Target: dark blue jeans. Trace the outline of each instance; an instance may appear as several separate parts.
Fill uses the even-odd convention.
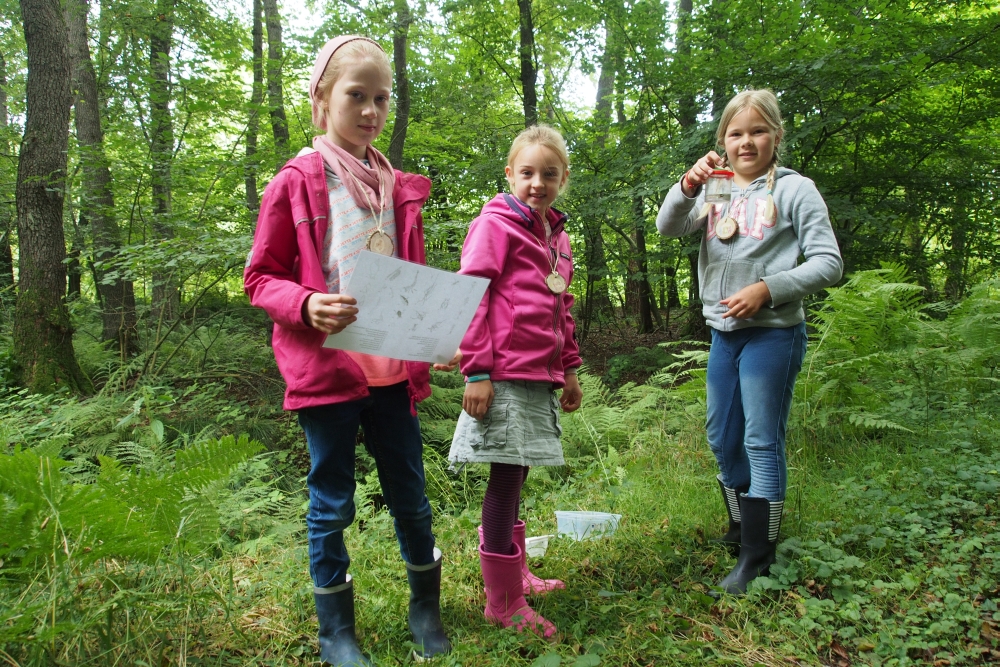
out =
[[[298,420],[306,435],[312,466],[307,479],[310,497],[307,519],[311,576],[317,588],[333,587],[345,583],[350,560],[344,543],[343,532],[355,519],[355,448],[359,424],[364,432],[365,446],[375,461],[383,496],[392,516],[403,561],[415,565],[425,565],[434,562],[434,538],[431,531],[431,508],[425,493],[425,478],[422,457],[422,443],[418,419],[411,414],[406,382],[386,387],[369,387],[370,396],[360,400],[303,409],[298,412]]]
[[[713,330],[707,373],[707,436],[726,486],[732,488],[749,485],[749,496],[776,502],[785,499],[787,481],[785,437],[795,381],[803,363],[807,337],[804,322],[788,328],[751,327],[729,332]]]

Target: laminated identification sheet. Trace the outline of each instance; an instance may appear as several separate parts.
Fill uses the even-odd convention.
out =
[[[446,363],[453,358],[489,284],[486,278],[460,275],[364,250],[359,255],[354,270],[343,293],[357,299],[358,319],[339,333],[327,336],[323,347],[360,352],[401,360]]]

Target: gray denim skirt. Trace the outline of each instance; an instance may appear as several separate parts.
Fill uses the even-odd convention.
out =
[[[522,381],[493,381],[494,400],[483,420],[476,420],[464,411],[460,415],[450,450],[449,459],[454,467],[467,463],[503,463],[526,466],[556,466],[565,465],[560,438],[562,431],[559,421],[559,404],[551,383]]]

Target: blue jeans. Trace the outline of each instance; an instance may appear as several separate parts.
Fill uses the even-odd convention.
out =
[[[785,499],[787,480],[785,449],[785,437],[795,381],[804,360],[807,336],[804,322],[788,328],[751,327],[729,332],[713,330],[707,373],[707,436],[726,486],[732,488],[749,485],[749,496],[776,502]]]
[[[406,382],[386,387],[369,387],[370,396],[360,400],[302,409],[297,415],[306,436],[312,465],[307,480],[310,497],[307,519],[311,576],[317,588],[333,587],[345,583],[350,560],[344,543],[343,532],[355,519],[355,448],[359,424],[363,430],[365,445],[375,462],[383,496],[392,516],[403,561],[413,565],[426,565],[433,562],[434,538],[431,531],[431,508],[425,493],[425,478],[422,457],[422,444],[418,418],[411,414]]]

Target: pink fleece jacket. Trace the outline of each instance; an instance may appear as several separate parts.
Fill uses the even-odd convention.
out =
[[[263,308],[274,322],[273,347],[278,367],[287,385],[283,407],[292,410],[359,399],[368,396],[367,380],[362,370],[345,352],[321,347],[326,335],[303,322],[303,305],[312,292],[327,292],[322,263],[322,249],[328,226],[329,199],[322,158],[318,151],[291,159],[267,186],[263,197],[252,249],[244,271],[245,290],[254,306]],[[400,259],[425,264],[421,207],[430,193],[431,181],[423,176],[397,171],[393,197]],[[429,363],[406,362],[411,400],[414,404],[430,396]]]
[[[557,296],[546,285],[545,278],[551,271],[551,250],[544,249],[545,235],[542,220],[537,213],[509,194],[502,194],[489,201],[471,225],[463,247],[460,273],[488,278],[490,285],[460,346],[463,356],[460,367],[466,376],[489,372],[491,380],[523,380],[552,382],[558,388],[564,386],[564,370],[580,366],[579,348],[575,339],[575,324],[570,312],[574,299],[568,290]],[[564,230],[566,216],[550,208],[548,218],[552,231],[550,246],[556,250],[558,257],[557,270],[569,286],[574,273],[569,239]]]

